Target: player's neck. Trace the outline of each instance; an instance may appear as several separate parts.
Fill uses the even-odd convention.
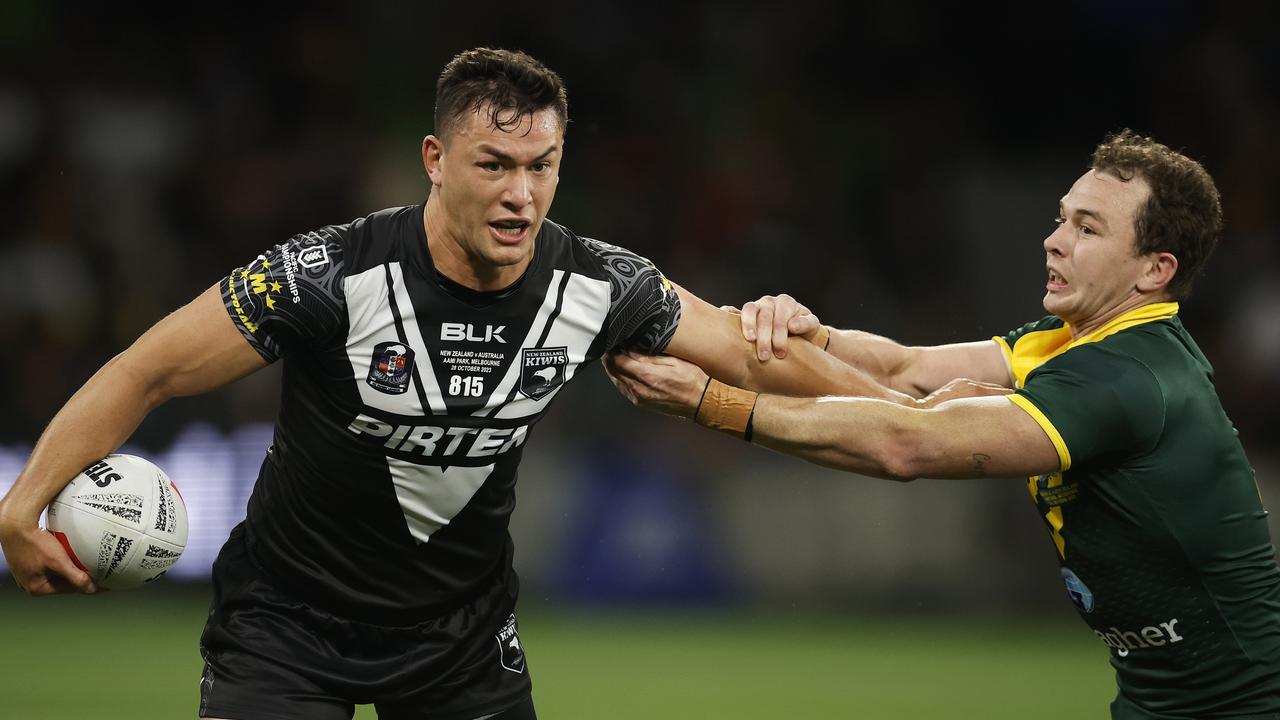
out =
[[[454,232],[443,208],[433,193],[424,205],[423,222],[429,251],[435,270],[450,280],[470,289],[483,292],[502,290],[517,281],[527,269],[532,260],[532,256],[514,265],[496,265],[470,252]]]
[[[1078,323],[1074,321],[1067,321],[1070,327],[1073,341],[1098,330],[1122,315],[1147,305],[1164,302],[1171,302],[1173,299],[1162,293],[1157,295],[1136,292],[1110,308]]]

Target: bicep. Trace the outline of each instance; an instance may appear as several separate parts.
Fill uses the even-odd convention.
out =
[[[914,464],[912,475],[922,477],[1024,477],[1060,470],[1062,462],[1058,447],[1048,433],[1033,416],[1005,396],[955,400],[926,411],[916,411],[911,433]]]
[[[925,395],[958,378],[965,378],[1012,388],[1012,380],[1009,366],[999,345],[993,340],[914,348],[915,357],[900,380]]]
[[[117,359],[118,363],[160,395],[160,399],[204,393],[222,386],[264,367],[267,363],[248,343],[234,324],[224,306],[219,286],[215,285],[186,305],[166,317],[145,333]]]

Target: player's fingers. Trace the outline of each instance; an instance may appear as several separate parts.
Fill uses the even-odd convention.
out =
[[[746,302],[741,309],[741,324],[744,338],[749,341],[755,341],[756,335],[757,316],[759,311],[759,306],[754,302]]]
[[[650,356],[633,352],[634,351],[625,351],[620,359],[620,366],[632,373],[638,372],[646,365],[654,362],[654,356]]]
[[[75,591],[86,594],[93,594],[97,593],[99,589],[88,574],[75,568],[72,568],[68,570],[64,570],[65,574],[65,578]]]
[[[631,388],[630,380],[620,371],[606,368],[606,374],[615,388],[624,398],[633,403],[635,402],[634,395]]]
[[[820,327],[821,323],[817,317],[807,311],[794,316],[788,321],[787,327],[791,335],[807,336],[814,332]]]
[[[617,391],[630,403],[635,404],[636,400],[630,386],[629,381],[624,372],[618,365],[617,359],[617,355],[607,355],[602,363],[607,376]]]
[[[605,374],[609,374],[609,379],[613,380],[613,384],[619,387],[635,374],[635,366],[634,361],[628,360],[626,356],[618,355],[609,365],[605,366]]]
[[[35,597],[39,597],[60,594],[53,584],[42,579],[31,583],[26,586],[25,591],[29,596]]]
[[[773,339],[774,309],[773,304],[769,303],[760,307],[757,317],[756,347],[759,360],[767,361],[773,352]]]
[[[773,354],[780,359],[785,357],[787,353],[789,332],[788,327],[789,320],[795,313],[796,302],[787,295],[779,297],[780,301],[775,311],[772,331],[773,339]]]
[[[46,530],[40,538],[39,543],[45,556],[46,574],[55,576],[66,581],[74,591],[90,594],[95,592],[96,588],[88,573],[73,561],[67,549],[55,539],[54,534]]]
[[[719,309],[730,314],[735,315],[741,315],[741,311],[737,307],[729,305],[722,305]]]
[[[56,575],[52,575],[47,578],[45,586],[49,592],[41,594],[68,594],[77,592],[78,588],[72,583],[66,579]]]
[[[77,571],[81,577],[51,573],[47,576],[48,586],[52,588],[52,594],[68,594],[72,593],[95,594],[100,591],[85,572]]]

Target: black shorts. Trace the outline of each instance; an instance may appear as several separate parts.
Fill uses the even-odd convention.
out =
[[[410,627],[384,627],[340,618],[309,606],[271,586],[246,553],[242,530],[237,526],[213,565],[213,603],[200,645],[205,664],[200,686],[200,716],[241,720],[349,720],[356,704],[374,704],[381,720],[471,720],[523,704],[531,706],[531,685],[514,613],[518,583],[513,572],[500,573],[473,601],[439,618]]]

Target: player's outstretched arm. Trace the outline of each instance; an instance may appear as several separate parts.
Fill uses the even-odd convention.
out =
[[[803,399],[761,395],[755,405],[752,427],[753,442],[821,465],[878,477],[904,481],[922,477],[937,478],[1027,477],[1061,469],[1058,452],[1039,424],[1023,410],[1002,397],[976,397],[953,400],[929,409],[908,408],[861,398],[835,398]]]
[[[743,337],[755,344],[761,363],[773,358],[785,358],[791,349],[801,343],[790,342],[790,335],[820,346],[830,354],[858,368],[885,386],[917,398],[931,394],[956,378],[968,378],[981,383],[1012,387],[1009,370],[1000,347],[993,341],[986,341],[919,347],[905,346],[890,339],[863,331],[834,329],[823,325],[809,309],[787,294],[766,297],[744,304],[740,312]]]
[[[694,365],[674,358],[622,354],[607,359],[610,376],[626,399],[641,407],[691,419],[785,453],[822,465],[888,479],[905,480],[920,478],[1023,477],[1061,469],[1062,461],[1055,446],[1038,423],[1020,408],[1002,397],[962,398],[926,410],[870,398],[791,398],[751,393],[737,388],[721,389],[717,406],[708,406],[708,376]]]
[[[238,332],[224,309],[217,285],[149,329],[131,347],[108,362],[64,405],[41,435],[27,463],[7,495],[0,502],[0,542],[16,582],[32,596],[72,591],[91,592],[95,590],[87,574],[75,567],[53,536],[37,526],[39,515],[58,492],[82,469],[115,450],[133,433],[149,411],[170,398],[207,392],[264,367],[266,363]]]
[[[692,362],[723,383],[754,390],[798,397],[841,395],[872,397],[903,404],[917,404],[915,399],[885,386],[866,373],[807,343],[795,343],[785,359],[762,363],[756,358],[755,345],[744,339],[738,316],[712,306],[678,285],[673,284],[680,297],[681,320],[673,338],[664,350],[666,354]]]

